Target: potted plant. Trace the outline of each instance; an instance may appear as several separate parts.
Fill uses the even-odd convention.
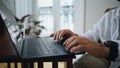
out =
[[[29,38],[33,37],[37,37],[41,34],[41,30],[44,29],[45,29],[45,27],[41,25],[40,26],[41,21],[35,20],[31,20],[31,19],[33,15],[28,15],[30,14],[24,16],[20,19],[19,20],[16,16],[15,18],[18,23],[18,30],[14,31],[15,32],[19,32],[16,38],[18,40],[20,38],[24,38],[25,37]]]

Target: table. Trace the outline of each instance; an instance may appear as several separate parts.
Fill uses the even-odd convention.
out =
[[[8,66],[6,67],[11,68],[11,64],[9,63],[14,63],[14,67],[17,68],[18,68],[18,67],[17,63],[20,62],[21,63],[21,67],[24,68],[34,68],[34,62],[37,62],[38,64],[38,68],[45,68],[43,66],[43,62],[52,62],[52,68],[58,68],[58,62],[66,62],[67,64],[67,68],[72,68],[72,61],[73,57],[69,57],[65,56],[67,57],[56,57],[42,58],[38,58],[34,59],[36,58],[30,59],[24,59],[12,57],[11,58],[9,57],[0,57],[0,62],[4,62],[8,64]]]

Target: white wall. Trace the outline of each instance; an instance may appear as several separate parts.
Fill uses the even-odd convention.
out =
[[[24,15],[27,15],[27,14],[32,14],[33,11],[34,9],[32,10],[32,5],[34,4],[32,3],[33,0],[15,0],[15,10],[16,10],[16,15],[19,18],[23,17]],[[35,0],[34,0],[35,1]]]
[[[85,0],[75,0],[74,6],[75,6],[74,10],[74,14],[73,19],[74,17],[73,21],[74,25],[74,32],[80,34],[84,32],[84,26],[85,24],[84,23],[85,19],[84,21],[85,17],[84,19],[85,15],[85,11],[84,13],[85,7]]]
[[[104,12],[106,9],[107,8],[118,6],[120,3],[120,2],[117,2],[117,0],[86,0],[86,4],[85,7],[86,5],[85,16],[86,14],[85,19],[85,31],[90,30],[88,29],[92,28],[93,24],[94,24],[98,21],[96,20],[99,20],[100,17],[102,17],[100,16],[104,14]]]
[[[5,0],[9,2],[8,6],[9,4],[9,6],[13,13],[15,13],[15,0]],[[6,3],[7,3],[7,2],[6,1]],[[12,7],[10,7],[10,6],[11,6]]]

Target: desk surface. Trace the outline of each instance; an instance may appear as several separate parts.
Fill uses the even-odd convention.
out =
[[[64,56],[66,57],[56,57],[52,58],[54,57],[51,57],[47,58],[49,57],[43,58],[35,58],[37,59],[33,58],[29,59],[24,59],[12,57],[0,57],[0,62],[3,62],[8,63],[8,68],[12,68],[11,67],[10,63],[13,62],[11,63],[15,63],[15,67],[15,68],[19,68],[18,67],[16,63],[18,62],[21,62],[22,64],[22,68],[30,68],[28,67],[33,68],[34,68],[34,62],[37,62],[38,64],[38,68],[43,68],[44,66],[43,67],[43,62],[52,62],[52,68],[58,68],[58,62],[67,62],[67,68],[72,68],[72,61],[73,57],[72,56],[70,57]]]
[[[10,56],[6,57],[0,57],[0,62],[19,62],[26,61],[31,62],[32,60],[32,62],[45,61],[45,62],[52,61],[57,61],[55,60],[60,61],[67,61],[65,60],[76,58],[74,56],[68,57],[69,56],[59,57],[60,56],[54,57],[47,57],[41,58],[37,57],[39,58],[34,58],[24,59],[14,56]]]

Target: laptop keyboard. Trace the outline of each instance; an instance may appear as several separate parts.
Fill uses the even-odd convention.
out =
[[[45,39],[40,38],[38,39],[40,43],[42,43],[44,44],[40,46],[44,46],[41,48],[46,48],[43,50],[47,50],[44,52],[47,52],[43,54],[57,54],[64,53],[60,51],[62,51],[61,48],[61,46],[63,50],[64,48],[64,46],[60,45],[54,40],[52,39],[54,38],[43,38]]]
[[[54,38],[31,38],[27,39],[27,37],[24,44],[23,55],[24,57],[29,56],[33,56],[31,57],[38,56],[47,56],[45,55],[49,56],[53,55],[51,56],[56,55],[60,55],[60,54],[64,55],[68,53],[68,52],[65,51],[64,46],[59,44],[54,40],[52,39]]]
[[[41,45],[43,49],[44,47],[44,54],[51,54],[58,53],[58,51],[52,46],[50,46],[54,43],[50,43],[47,38],[45,43],[44,40],[40,39],[39,38],[39,42],[44,44],[42,45],[44,46]]]

